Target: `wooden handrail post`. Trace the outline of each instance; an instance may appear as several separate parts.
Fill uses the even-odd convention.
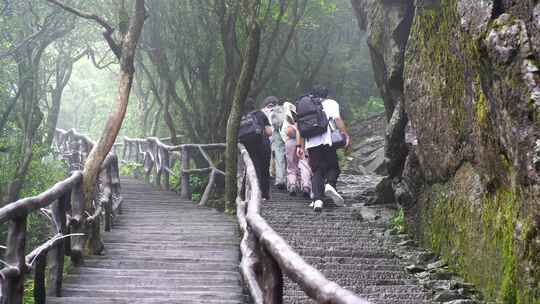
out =
[[[210,198],[212,191],[215,186],[216,174],[217,176],[216,170],[212,170],[210,174],[209,180],[207,185],[201,198],[199,204],[201,206],[206,206]]]
[[[120,193],[121,183],[119,173],[119,163],[117,158],[111,165],[111,172],[110,170],[111,178],[111,216],[114,217],[116,211],[119,215],[121,212],[121,204],[119,204],[115,211],[114,205],[115,199],[120,201]]]
[[[127,152],[129,145],[127,140],[124,136],[124,145],[122,151],[122,159],[126,161],[128,161],[127,157],[126,159],[127,153]]]
[[[63,274],[65,250],[65,246],[64,241],[60,241],[54,248],[50,250],[48,255],[49,261],[48,284],[49,294],[57,297],[61,296],[61,291],[63,278]],[[71,197],[71,193],[66,193],[58,200],[52,204],[52,214],[53,220],[57,226],[58,231],[57,232],[63,235],[67,235],[66,214],[66,207],[69,205]]]
[[[283,304],[283,275],[281,270],[278,264],[269,252],[264,247],[264,245],[261,245],[261,249],[262,279],[262,284],[264,303],[267,304]]]
[[[107,168],[103,170],[104,172],[104,188],[103,193],[104,197],[102,202],[105,213],[105,231],[110,231],[112,225],[111,223],[113,215],[112,206],[112,195],[113,191],[112,180],[112,172],[111,168],[112,166],[112,162]]]
[[[70,224],[71,232],[74,233],[85,233],[84,226],[84,203],[82,189],[82,183],[78,183],[77,185],[73,187],[71,195],[72,207],[72,216]],[[76,235],[71,237],[71,257],[72,263],[76,266],[80,266],[83,261],[83,251],[85,239],[85,236]]]
[[[15,274],[11,275],[6,279],[5,298],[7,304],[23,304],[24,282],[24,274],[26,271],[25,250],[26,236],[26,231],[27,215],[23,216],[17,217],[9,221],[7,240],[7,248],[5,258],[5,262],[9,265],[18,269]]]
[[[150,138],[148,142],[150,143],[151,147],[152,154],[154,155],[155,171],[156,173],[155,178],[155,182],[156,186],[161,187],[161,179],[163,170],[162,155],[161,150],[157,142],[157,138]]]
[[[135,155],[135,162],[138,163],[142,160],[140,160],[141,143],[136,142],[135,145],[134,149]]]
[[[189,172],[188,174],[189,166],[189,161],[190,161],[189,157],[188,150],[186,147],[182,147],[181,150],[181,193],[180,195],[182,199],[191,199],[191,196],[189,186]]]
[[[109,190],[105,190],[106,194],[105,201],[104,200],[105,218],[105,231],[111,231],[113,213],[112,212],[112,193],[113,195],[112,183],[111,170],[110,165],[107,169],[107,183],[106,187]]]
[[[89,254],[92,254],[97,255],[102,253],[104,249],[104,247],[103,243],[101,239],[101,216],[98,216],[94,218],[94,220],[90,223],[90,227],[88,229],[90,232],[90,234],[87,241],[89,249]]]
[[[150,180],[151,172],[153,168],[155,160],[153,159],[153,155],[151,149],[151,147],[147,139],[145,150],[144,158],[143,163],[145,175],[145,182],[149,184]]]
[[[34,278],[34,288],[33,292],[34,300],[35,304],[46,304],[46,288],[45,279],[46,271],[47,257],[46,253],[42,253],[36,257],[35,265]]]
[[[170,169],[170,152],[164,148],[160,148],[162,151],[162,158],[161,160],[162,164],[163,182],[163,189],[168,191],[169,189],[170,191],[170,176],[169,171],[165,168]]]

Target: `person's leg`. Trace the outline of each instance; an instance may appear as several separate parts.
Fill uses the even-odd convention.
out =
[[[296,154],[296,143],[295,139],[289,139],[286,144],[286,149],[287,171],[287,188],[288,192],[296,190],[297,186],[297,174],[298,168],[297,164],[298,162],[298,158]]]
[[[258,152],[256,153],[250,153],[250,156],[252,160],[253,164],[255,168],[256,173],[259,184],[259,186],[261,186],[262,174],[262,167],[261,156]]]
[[[317,146],[309,149],[309,163],[313,174],[311,179],[312,183],[313,201],[322,200],[324,191],[324,187],[325,183],[324,178],[325,166],[324,161],[323,146]]]
[[[269,146],[264,146],[263,144],[261,151],[261,174],[260,183],[262,195],[263,198],[268,199],[270,198],[269,194],[270,184],[270,175],[269,171],[270,167],[271,151]]]
[[[338,159],[337,155],[337,151],[335,147],[326,146],[325,153],[325,157],[327,164],[327,170],[325,176],[326,178],[326,182],[335,188],[336,188],[337,182],[340,172]]]
[[[324,156],[326,163],[326,169],[325,173],[326,183],[324,192],[327,197],[331,198],[334,203],[339,206],[344,206],[344,201],[341,195],[337,192],[336,187],[337,181],[340,171],[335,147],[326,146],[325,149]]]
[[[260,143],[256,142],[257,143],[244,143],[245,146],[252,161],[255,168],[256,173],[259,186],[261,189],[261,193],[263,190],[263,182],[262,184],[264,170],[263,169],[262,155],[260,147]]]
[[[311,184],[312,172],[308,162],[308,159],[304,158],[306,159],[301,159],[299,162],[299,168],[301,180],[302,189],[304,193],[308,193],[308,195],[311,191]]]
[[[275,175],[276,179],[275,184],[279,187],[283,187],[284,184],[285,186],[286,180],[286,172],[285,149],[285,143],[280,139],[279,141],[275,143],[274,155],[275,163],[275,170],[276,174]]]

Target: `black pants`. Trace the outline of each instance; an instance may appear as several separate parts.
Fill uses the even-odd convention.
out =
[[[314,200],[321,200],[324,195],[325,184],[331,184],[335,189],[340,172],[337,156],[336,148],[333,146],[322,145],[308,149],[309,155],[309,163],[313,173],[312,180],[312,191],[314,196]]]
[[[270,145],[262,140],[261,142],[253,143],[244,143],[245,146],[254,164],[262,194],[262,198],[269,199],[270,178],[270,174],[269,170],[271,157],[271,149]]]

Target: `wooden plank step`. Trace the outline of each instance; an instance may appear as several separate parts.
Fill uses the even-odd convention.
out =
[[[198,207],[195,203],[179,199],[179,195],[130,179],[122,179],[122,191],[124,199],[123,213],[116,218],[112,231],[104,234],[104,255],[88,257],[82,267],[74,268],[65,278],[62,298],[48,298],[46,303],[59,304],[83,304],[94,303],[109,304],[138,303],[142,304],[209,303],[218,303],[229,304],[246,302],[238,268],[239,260],[239,238],[237,226],[234,218],[209,208]]]

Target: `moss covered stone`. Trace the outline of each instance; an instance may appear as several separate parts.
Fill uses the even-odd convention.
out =
[[[493,193],[479,192],[475,181],[479,178],[471,165],[466,163],[458,171],[454,179],[447,183],[433,185],[426,194],[426,203],[422,213],[422,223],[424,230],[423,242],[442,256],[449,264],[451,269],[479,287],[487,300],[503,303],[538,303],[538,299],[534,295],[534,286],[530,286],[531,281],[521,269],[520,263],[524,260],[523,243],[528,246],[523,237],[527,232],[516,235],[516,226],[522,226],[524,231],[530,231],[525,227],[533,227],[532,218],[523,212],[519,202],[523,200],[523,193],[505,188],[498,189]]]

